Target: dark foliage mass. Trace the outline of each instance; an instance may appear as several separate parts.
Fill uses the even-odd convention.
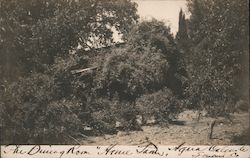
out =
[[[167,124],[174,119],[175,119],[177,114],[180,113],[183,108],[183,106],[182,102],[175,97],[169,89],[163,89],[151,94],[146,94],[136,100],[136,107],[138,110],[141,115],[142,113],[143,121],[145,121],[153,117],[156,121],[158,123],[163,125]]]
[[[203,1],[193,0],[188,1],[188,5],[191,15],[189,22],[190,47],[185,49],[187,50],[186,61],[188,65],[188,71],[190,75],[190,84],[187,89],[187,93],[190,97],[191,106],[198,106],[198,108],[205,108],[213,116],[224,115],[236,110],[238,108],[236,102],[240,100],[245,100],[249,97],[248,86],[249,65],[248,62],[249,49],[248,45],[249,39],[249,26],[248,1],[243,0],[239,1],[232,1],[228,0],[224,1],[208,0]],[[246,108],[249,104],[245,104]]]
[[[190,19],[186,19],[184,13],[180,10],[179,21],[179,30],[175,38],[170,32],[170,28],[160,21],[155,20],[138,22],[136,4],[128,0],[0,0],[0,79],[1,137],[4,144],[14,143],[21,144],[62,144],[80,143],[77,141],[92,135],[113,134],[120,130],[141,130],[141,125],[138,121],[138,116],[142,116],[142,125],[146,123],[148,119],[154,118],[156,123],[166,127],[182,111],[186,108],[205,110],[212,116],[228,115],[238,109],[247,110],[247,96],[248,74],[248,43],[249,39],[248,12],[247,2],[243,0],[238,2],[229,0],[223,2],[215,0],[188,0],[188,6],[191,14]],[[115,44],[113,37],[114,30],[123,36],[124,44]]]
[[[44,65],[55,63],[55,57],[57,56],[66,58],[69,54],[69,51],[74,51],[77,47],[80,44],[84,49],[109,45],[113,43],[113,30],[116,29],[119,33],[126,34],[130,28],[137,20],[138,16],[136,13],[136,4],[126,0],[101,0],[103,1],[95,0],[20,0],[0,0],[1,19],[0,23],[1,27],[1,69],[0,73],[4,78],[11,79],[36,71],[43,72],[45,68]]]

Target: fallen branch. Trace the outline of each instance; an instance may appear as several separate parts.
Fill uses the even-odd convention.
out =
[[[68,134],[67,135],[68,137],[72,139],[79,145],[81,145],[81,143],[76,139]]]
[[[85,68],[84,69],[72,70],[71,73],[74,74],[85,72],[93,70],[97,68],[96,65],[95,67]]]

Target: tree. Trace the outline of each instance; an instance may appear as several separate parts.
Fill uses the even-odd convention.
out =
[[[187,80],[189,77],[186,70],[187,63],[188,58],[187,54],[188,54],[190,50],[189,49],[191,45],[190,44],[190,40],[188,36],[187,29],[187,25],[188,21],[185,17],[185,13],[183,13],[182,8],[179,13],[179,24],[178,31],[175,38],[177,45],[177,46],[179,53],[178,67],[178,71],[184,78],[185,76],[185,81],[183,81],[183,84],[182,88],[185,88],[187,85]]]
[[[106,55],[103,62],[98,62],[99,68],[97,74],[95,78],[95,91],[99,93],[102,97],[103,95],[112,98],[118,95],[120,100],[131,101],[131,102],[141,95],[148,92],[152,92],[161,89],[165,84],[166,76],[169,66],[167,61],[160,52],[153,48],[145,47],[139,52],[129,50],[125,48],[114,49],[111,53]]]
[[[176,38],[178,42],[182,42],[188,39],[187,28],[187,22],[185,16],[185,15],[182,10],[182,8],[179,13],[179,24],[178,31],[176,35]]]
[[[129,46],[131,50],[139,51],[143,50],[143,47],[150,47],[154,48],[162,54],[167,61],[169,65],[169,67],[166,78],[166,85],[177,95],[182,96],[182,85],[184,80],[183,79],[185,75],[186,74],[182,72],[183,70],[181,64],[181,55],[173,36],[170,31],[170,27],[166,26],[165,26],[164,22],[155,20],[155,19],[150,20],[152,21],[145,21],[135,26],[128,35],[127,40]]]
[[[0,99],[2,128],[6,129],[1,133],[4,138],[4,143],[9,144],[15,141],[20,144],[35,143],[68,143],[73,141],[76,143],[74,138],[79,137],[84,130],[84,127],[92,122],[101,118],[93,118],[98,111],[94,111],[85,104],[92,105],[88,96],[91,92],[93,78],[91,74],[72,74],[72,70],[89,66],[90,57],[84,54],[70,53],[75,51],[79,45],[85,50],[95,48],[99,46],[108,46],[114,43],[112,33],[115,28],[120,34],[126,34],[130,28],[137,20],[136,5],[128,0],[111,1],[105,0],[27,0],[0,0],[0,64],[0,73],[1,77],[0,82],[1,90]]]
[[[127,43],[120,47],[111,49],[103,58],[98,58],[93,65],[97,66],[96,75],[94,78],[93,88],[92,90],[96,98],[106,97],[111,101],[110,105],[114,105],[113,100],[118,102],[113,110],[119,112],[120,117],[117,117],[126,125],[129,121],[132,125],[132,127],[128,124],[127,129],[137,129],[135,121],[137,114],[142,115],[144,117],[155,116],[159,123],[168,124],[172,117],[182,109],[175,95],[175,94],[179,95],[178,91],[181,91],[181,80],[176,77],[178,74],[178,51],[173,36],[170,32],[170,27],[165,26],[163,22],[154,19],[150,21],[144,21],[135,25],[125,37]],[[146,114],[145,111],[152,111]],[[129,120],[124,119],[127,117]]]
[[[188,90],[192,99],[192,104],[199,105],[208,110],[210,114],[216,116],[221,115],[225,115],[235,110],[235,102],[248,96],[248,88],[244,88],[248,83],[248,45],[249,37],[248,2],[244,0],[240,1],[232,1],[228,0],[224,1],[208,0],[203,1],[192,0],[188,1],[189,10],[191,14],[189,26],[190,37],[192,42],[192,47],[188,57],[192,59],[189,65],[189,72],[192,77],[192,82]]]
[[[173,90],[174,94],[181,95],[182,89],[182,80],[176,76],[181,76],[178,71],[178,64],[179,56],[173,36],[170,32],[170,28],[165,26],[164,23],[153,19],[152,21],[144,21],[134,26],[129,34],[125,37],[127,44],[123,48],[115,49],[106,55],[103,60],[97,62],[100,72],[97,73],[96,81],[100,91],[104,94],[109,94],[112,96],[117,92],[121,96],[130,100],[134,100],[141,95],[145,93],[157,91],[163,87],[166,86]]]
[[[67,57],[70,51],[75,50],[79,44],[85,49],[100,46],[106,46],[113,43],[113,36],[112,36],[114,28],[121,34],[126,34],[132,25],[137,21],[138,17],[136,13],[136,4],[131,2],[128,0],[110,1],[106,0],[102,1],[96,0],[54,0],[50,1],[46,0],[0,0],[0,7],[1,12],[0,16],[1,30],[0,34],[1,50],[0,49],[2,59],[1,66],[1,71],[4,76],[10,78],[15,78],[10,74],[15,74],[18,76],[34,71],[38,71],[40,72],[44,70],[43,64],[53,64],[54,62],[55,56]],[[20,72],[19,75],[14,72]]]

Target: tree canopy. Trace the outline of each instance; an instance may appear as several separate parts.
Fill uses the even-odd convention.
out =
[[[190,95],[192,95],[195,102],[202,106],[206,106],[214,114],[220,114],[234,109],[229,105],[234,105],[237,100],[245,98],[248,96],[248,88],[246,88],[248,84],[248,56],[249,26],[248,3],[246,0],[238,1],[225,0],[227,1],[207,0],[202,1],[194,0],[189,0],[188,5],[191,15],[189,23],[189,32],[192,45],[188,55],[191,60],[189,63],[189,71],[191,75],[191,83],[189,91]],[[218,113],[214,112],[213,110],[217,111]]]
[[[249,46],[249,27],[248,2],[244,0],[239,1],[225,0],[188,0],[188,8],[191,15],[187,20],[184,13],[181,9],[179,15],[179,29],[175,38],[171,32],[170,27],[163,22],[155,19],[138,22],[137,8],[136,3],[129,0],[0,0],[0,85],[1,127],[5,143],[46,144],[69,143],[76,142],[75,138],[84,139],[90,135],[112,134],[120,130],[141,130],[140,126],[136,120],[138,115],[149,120],[152,116],[162,125],[166,125],[187,107],[205,110],[211,116],[215,117],[228,115],[237,109],[237,102],[245,102],[248,98],[249,66],[248,62]],[[122,35],[123,43],[118,44],[114,42],[114,30]],[[124,127],[118,126],[120,122]]]
[[[76,50],[79,45],[84,49],[88,49],[95,48],[99,46],[107,46],[113,44],[113,33],[115,29],[121,34],[126,34],[132,25],[137,21],[138,17],[136,13],[136,4],[131,2],[128,0],[82,0],[28,0],[0,0],[0,20],[1,30],[0,34],[1,50],[1,74],[6,77],[11,78],[15,78],[15,75],[19,76],[32,71],[43,71],[44,67],[43,64],[53,64],[56,56],[64,57],[69,55],[69,52]]]

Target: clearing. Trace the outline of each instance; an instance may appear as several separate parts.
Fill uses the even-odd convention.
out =
[[[124,132],[120,131],[114,135],[106,135],[94,137],[88,137],[87,139],[79,141],[84,145],[108,145],[116,143],[119,145],[137,145],[145,143],[149,141],[154,143],[158,145],[173,145],[180,144],[184,142],[189,145],[209,145],[213,144],[222,145],[228,145],[237,144],[233,139],[243,144],[243,142],[249,141],[246,132],[244,137],[240,137],[240,133],[241,134],[249,129],[249,112],[242,112],[233,114],[231,122],[229,119],[223,118],[218,118],[214,127],[213,132],[213,139],[209,139],[210,126],[214,119],[209,117],[204,116],[200,118],[199,122],[197,122],[197,112],[191,111],[185,111],[178,116],[178,121],[182,121],[186,124],[182,125],[175,125],[173,124],[169,125],[169,128],[165,127],[161,127],[158,125],[144,126],[142,127],[143,131],[136,131]]]

